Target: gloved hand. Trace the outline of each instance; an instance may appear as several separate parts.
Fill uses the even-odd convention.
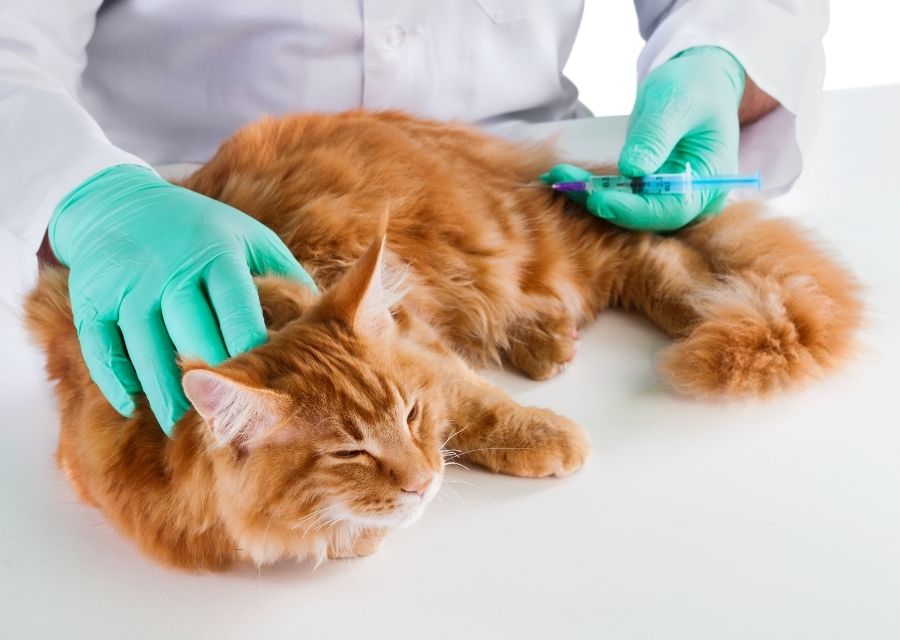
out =
[[[69,291],[75,323],[85,361],[93,379],[112,406],[128,417],[136,407],[132,395],[143,390],[161,427],[168,434],[189,406],[181,388],[176,352],[215,364],[266,341],[267,335],[258,296],[251,274],[274,273],[316,286],[275,233],[251,217],[231,207],[165,181],[144,167],[122,164],[96,174],[67,195],[54,212],[49,225],[49,242],[59,260],[70,268]]]
[[[689,162],[694,175],[737,174],[739,134],[738,109],[744,93],[745,75],[743,68],[731,54],[718,47],[705,46],[685,50],[651,72],[639,87],[626,138],[618,163],[621,174],[630,177],[642,176],[654,173],[681,173]],[[593,214],[628,229],[665,231],[680,228],[701,215],[721,211],[728,191],[698,191],[690,195],[648,195],[598,191],[588,195],[584,193],[568,193],[569,197],[582,204]],[[557,165],[540,178],[547,183],[584,180],[590,173],[572,165]]]

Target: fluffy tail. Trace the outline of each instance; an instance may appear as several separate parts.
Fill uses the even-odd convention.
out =
[[[763,218],[753,205],[741,204],[677,234],[676,239],[704,258],[713,278],[689,294],[690,304],[696,315],[679,340],[662,355],[661,372],[677,389],[698,396],[763,394],[792,386],[835,368],[851,353],[862,313],[861,291],[857,280],[810,239],[810,235],[788,220]]]

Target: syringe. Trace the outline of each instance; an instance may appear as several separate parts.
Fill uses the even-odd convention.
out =
[[[663,173],[631,178],[618,175],[595,175],[584,181],[558,182],[551,185],[554,190],[562,192],[591,192],[599,190],[611,190],[646,195],[682,194],[689,195],[694,191],[705,190],[720,190],[744,188],[752,188],[757,190],[761,189],[761,178],[759,170],[753,175],[694,176],[689,163],[683,173]]]

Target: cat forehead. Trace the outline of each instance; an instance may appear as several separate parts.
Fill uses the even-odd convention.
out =
[[[375,367],[358,360],[341,360],[328,362],[319,360],[282,368],[275,377],[269,380],[267,386],[289,397],[293,402],[295,410],[305,423],[318,424],[326,428],[338,426],[351,433],[376,426],[402,412],[416,388],[405,385],[403,376],[394,375],[390,367]]]
[[[392,424],[427,383],[428,376],[422,368],[416,366],[415,359],[393,348],[394,344],[362,340],[340,327],[307,325],[298,323],[262,347],[259,352],[265,361],[263,383],[291,397],[305,423],[331,428],[342,425],[349,433],[373,429]]]
[[[350,414],[342,416],[334,423],[339,436],[345,441],[364,446],[374,454],[382,444],[392,445],[397,442],[402,432],[402,425],[400,414],[396,411],[384,411],[378,416],[361,416]]]
[[[386,422],[390,423],[400,414],[407,401],[406,395],[396,385],[385,379],[367,380],[361,376],[354,380],[351,375],[348,385],[336,385],[328,391],[329,400],[328,404],[331,411],[338,419],[339,424],[350,431],[372,429]]]
[[[336,437],[348,443],[394,442],[399,432],[403,432],[406,423],[405,419],[414,402],[418,401],[422,393],[421,388],[413,384],[403,388],[390,379],[369,375],[362,371],[355,371],[347,375],[334,378],[319,377],[317,381],[305,380],[306,389],[302,395],[295,395],[296,409],[296,421],[318,432],[319,437]]]

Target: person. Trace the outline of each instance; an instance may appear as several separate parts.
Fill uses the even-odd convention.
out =
[[[4,261],[4,297],[11,301],[35,272],[34,254],[45,234],[56,257],[70,269],[69,288],[75,324],[91,376],[114,408],[128,416],[142,391],[166,434],[187,408],[176,363],[176,352],[215,364],[265,341],[266,331],[251,274],[272,272],[315,285],[273,232],[239,211],[166,182],[151,167],[172,163],[205,161],[236,128],[263,116],[294,111],[397,108],[423,117],[463,120],[487,127],[510,121],[539,122],[589,115],[563,71],[582,17],[583,0],[485,0],[414,2],[351,0],[250,3],[210,0],[5,0],[0,19],[0,253]],[[741,146],[740,124],[764,118],[777,144],[762,145],[771,156],[794,143],[794,123],[821,87],[824,66],[821,41],[827,22],[828,0],[634,0],[645,47],[638,62],[639,86],[618,168],[627,176],[681,168],[689,161],[694,173],[734,173]],[[710,193],[697,200],[646,198],[630,194],[595,194],[581,202],[594,213],[628,228],[671,230],[722,207],[725,193]],[[578,167],[558,166],[543,179],[573,179],[584,174]]]

